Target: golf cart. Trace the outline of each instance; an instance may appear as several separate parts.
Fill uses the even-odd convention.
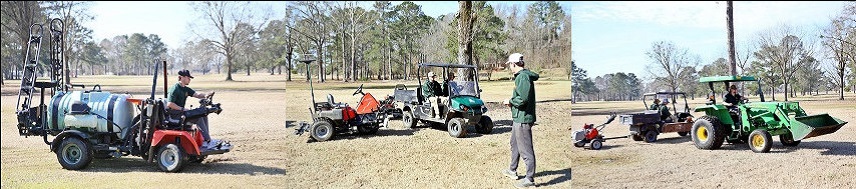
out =
[[[490,117],[483,114],[488,111],[480,97],[481,90],[478,84],[478,73],[477,66],[456,64],[423,63],[419,65],[418,73],[420,76],[432,71],[436,73],[441,73],[444,82],[450,77],[449,72],[453,71],[461,75],[443,86],[448,99],[443,104],[439,104],[439,111],[432,117],[433,106],[438,105],[438,102],[430,102],[428,97],[422,94],[421,86],[424,80],[418,79],[419,87],[409,91],[405,85],[398,84],[394,92],[394,98],[397,104],[401,104],[402,120],[407,128],[415,127],[417,122],[422,122],[426,124],[441,124],[446,125],[450,136],[458,138],[466,136],[468,126],[475,126],[477,132],[483,134],[488,134],[492,132],[494,124]]]
[[[698,80],[702,83],[707,83],[711,91],[711,101],[707,105],[696,107],[694,112],[702,112],[706,114],[695,121],[691,131],[693,141],[697,148],[711,150],[720,148],[724,141],[734,144],[748,143],[751,150],[757,153],[767,153],[772,147],[772,136],[779,136],[780,142],[785,146],[797,146],[801,140],[817,136],[834,133],[848,122],[824,114],[809,115],[800,107],[799,102],[786,101],[782,102],[765,102],[760,81],[750,76],[715,76],[713,77],[703,77]],[[716,104],[714,83],[723,83],[726,90],[732,82],[756,82],[761,102],[750,102],[747,98],[732,107],[728,107],[722,104]]]
[[[657,141],[657,136],[661,133],[677,132],[681,136],[686,136],[692,128],[693,121],[693,117],[689,112],[689,106],[684,92],[658,92],[656,93],[649,93],[643,94],[642,99],[645,111],[637,113],[619,115],[620,123],[624,125],[628,125],[630,130],[629,137],[636,141],[644,141],[649,143]],[[670,108],[672,112],[672,117],[666,118],[660,114],[660,110],[648,110],[647,100],[652,100],[655,99],[671,99]],[[678,103],[677,98],[683,99],[683,106],[677,106]],[[678,111],[677,107],[682,107],[683,111]]]

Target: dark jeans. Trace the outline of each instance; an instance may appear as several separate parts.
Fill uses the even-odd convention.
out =
[[[205,141],[210,141],[211,139],[209,132],[208,121],[207,116],[203,116],[203,117],[196,118],[195,120],[188,120],[188,122],[192,122],[195,123],[200,130]]]
[[[512,126],[512,133],[510,141],[511,149],[511,162],[509,170],[515,171],[518,167],[518,163],[521,155],[527,167],[527,170],[525,178],[529,180],[534,182],[534,177],[536,165],[535,155],[532,140],[531,123],[520,123],[514,122]]]

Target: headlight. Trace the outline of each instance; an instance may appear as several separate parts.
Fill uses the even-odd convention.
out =
[[[459,108],[463,111],[468,111],[469,109],[470,108],[464,105],[460,105]]]

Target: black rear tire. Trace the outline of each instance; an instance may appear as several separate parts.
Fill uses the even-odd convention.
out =
[[[635,141],[643,141],[644,139],[641,135],[637,134],[633,134],[629,136]]]
[[[489,116],[482,116],[478,124],[477,131],[481,134],[489,134],[492,132],[494,125],[494,124],[492,120]]]
[[[690,133],[688,132],[678,132],[678,135],[682,137],[686,136]]]
[[[757,153],[766,153],[770,151],[772,144],[772,136],[765,130],[761,129],[757,129],[751,133],[750,132],[748,144],[751,150]]]
[[[691,133],[692,139],[697,148],[702,149],[709,150],[719,149],[722,145],[726,136],[726,134],[730,132],[725,130],[718,118],[709,116],[702,116],[694,123],[692,129]]]
[[[457,138],[462,138],[466,136],[467,132],[465,123],[467,123],[461,118],[453,118],[448,121],[447,125],[450,136]]]
[[[311,137],[317,141],[322,142],[327,140],[330,139],[335,131],[332,124],[328,121],[322,119],[314,123],[310,129],[310,131]]]
[[[781,142],[784,146],[791,147],[798,146],[798,144],[802,141],[797,140],[796,142],[793,138],[793,137],[792,133],[788,133],[780,135],[779,134],[779,138]]]
[[[404,127],[410,129],[410,128],[414,128],[416,125],[418,120],[416,120],[412,113],[412,111],[408,110],[404,110],[402,116],[402,120],[404,123]]]
[[[656,142],[658,134],[660,134],[656,131],[654,130],[648,130],[645,135],[645,142],[647,143],[651,143]]]
[[[86,142],[77,137],[68,137],[63,139],[59,147],[56,152],[57,158],[60,164],[64,169],[71,170],[78,170],[86,168],[91,162],[93,157],[93,152],[88,142]]]
[[[156,162],[161,170],[167,172],[178,172],[183,168],[187,161],[187,156],[182,148],[178,145],[171,143],[160,147],[157,155]]]

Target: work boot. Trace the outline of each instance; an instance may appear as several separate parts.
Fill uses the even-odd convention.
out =
[[[513,180],[517,180],[518,178],[518,176],[516,172],[515,171],[507,170],[509,169],[505,169],[500,172],[503,174],[503,175],[508,177],[512,179]]]
[[[515,187],[519,188],[523,188],[534,187],[536,186],[534,182],[529,180],[529,179],[524,178],[519,180],[521,181],[516,184],[515,183]]]

